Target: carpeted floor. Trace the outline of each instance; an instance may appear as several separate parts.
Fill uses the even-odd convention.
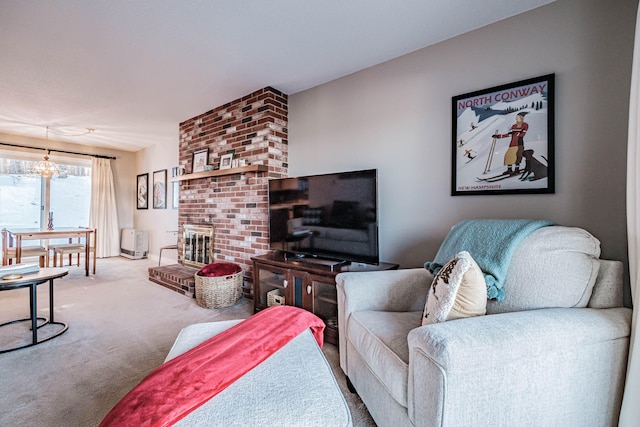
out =
[[[148,281],[147,268],[156,264],[149,260],[131,260],[116,257],[98,260],[98,275],[85,276],[82,268],[70,267],[70,275],[55,281],[55,319],[69,324],[69,330],[58,337],[36,346],[0,355],[0,426],[29,426],[84,427],[96,426],[115,403],[163,360],[180,330],[191,323],[246,318],[252,313],[252,301],[243,299],[234,306],[221,309],[201,308],[191,299]],[[354,426],[375,426],[361,399],[347,391],[344,377],[338,365],[339,354],[336,347],[326,343],[323,349],[351,410]],[[0,323],[29,316],[27,289],[0,292]],[[16,339],[30,334],[27,321],[21,324],[0,329],[0,348],[11,347]],[[45,283],[38,288],[38,316],[49,316],[48,287]]]

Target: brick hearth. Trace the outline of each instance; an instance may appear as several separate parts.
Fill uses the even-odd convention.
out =
[[[194,274],[199,270],[196,268],[188,267],[178,264],[169,265],[149,268],[149,280],[153,282],[180,293],[191,298],[195,296],[195,283]]]

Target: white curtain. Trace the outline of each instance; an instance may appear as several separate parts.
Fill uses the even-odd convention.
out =
[[[95,228],[97,233],[96,257],[101,258],[115,256],[119,256],[119,230],[114,182],[111,167],[110,159],[98,158],[94,157],[92,161],[92,186],[90,214],[90,227]]]
[[[637,427],[640,420],[640,337],[638,331],[638,312],[640,308],[640,212],[640,87],[640,10],[639,8],[636,23],[636,30],[634,48],[629,113],[628,154],[627,175],[627,213],[628,247],[630,278],[632,301],[635,307],[633,314],[629,358],[625,389],[620,417],[619,426],[624,427]]]

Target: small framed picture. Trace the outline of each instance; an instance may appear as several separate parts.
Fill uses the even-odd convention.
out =
[[[201,172],[206,170],[205,166],[208,164],[209,147],[194,151],[193,155],[192,168],[192,173]]]
[[[223,155],[220,157],[220,169],[230,169],[232,166],[232,162],[234,154],[232,153],[228,153]]]
[[[172,184],[172,208],[174,209],[178,209],[179,199],[179,182],[177,181],[173,181]]]
[[[166,209],[166,189],[167,169],[156,171],[153,174],[153,209]]]
[[[144,173],[146,174],[141,174],[137,175],[137,182],[136,189],[137,187],[136,205],[137,209],[148,209],[148,183],[149,173]]]

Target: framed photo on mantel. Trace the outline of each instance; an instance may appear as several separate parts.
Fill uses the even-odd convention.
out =
[[[220,162],[219,169],[223,170],[224,169],[228,169],[232,168],[232,162],[234,154],[232,153],[225,153],[227,154],[223,154],[220,158]]]
[[[205,167],[208,163],[209,148],[205,148],[198,150],[194,151],[193,155],[192,164],[192,173],[201,172],[205,171]]]
[[[555,193],[554,120],[554,73],[538,77],[460,95],[452,98],[452,172],[451,195],[482,195]]]

